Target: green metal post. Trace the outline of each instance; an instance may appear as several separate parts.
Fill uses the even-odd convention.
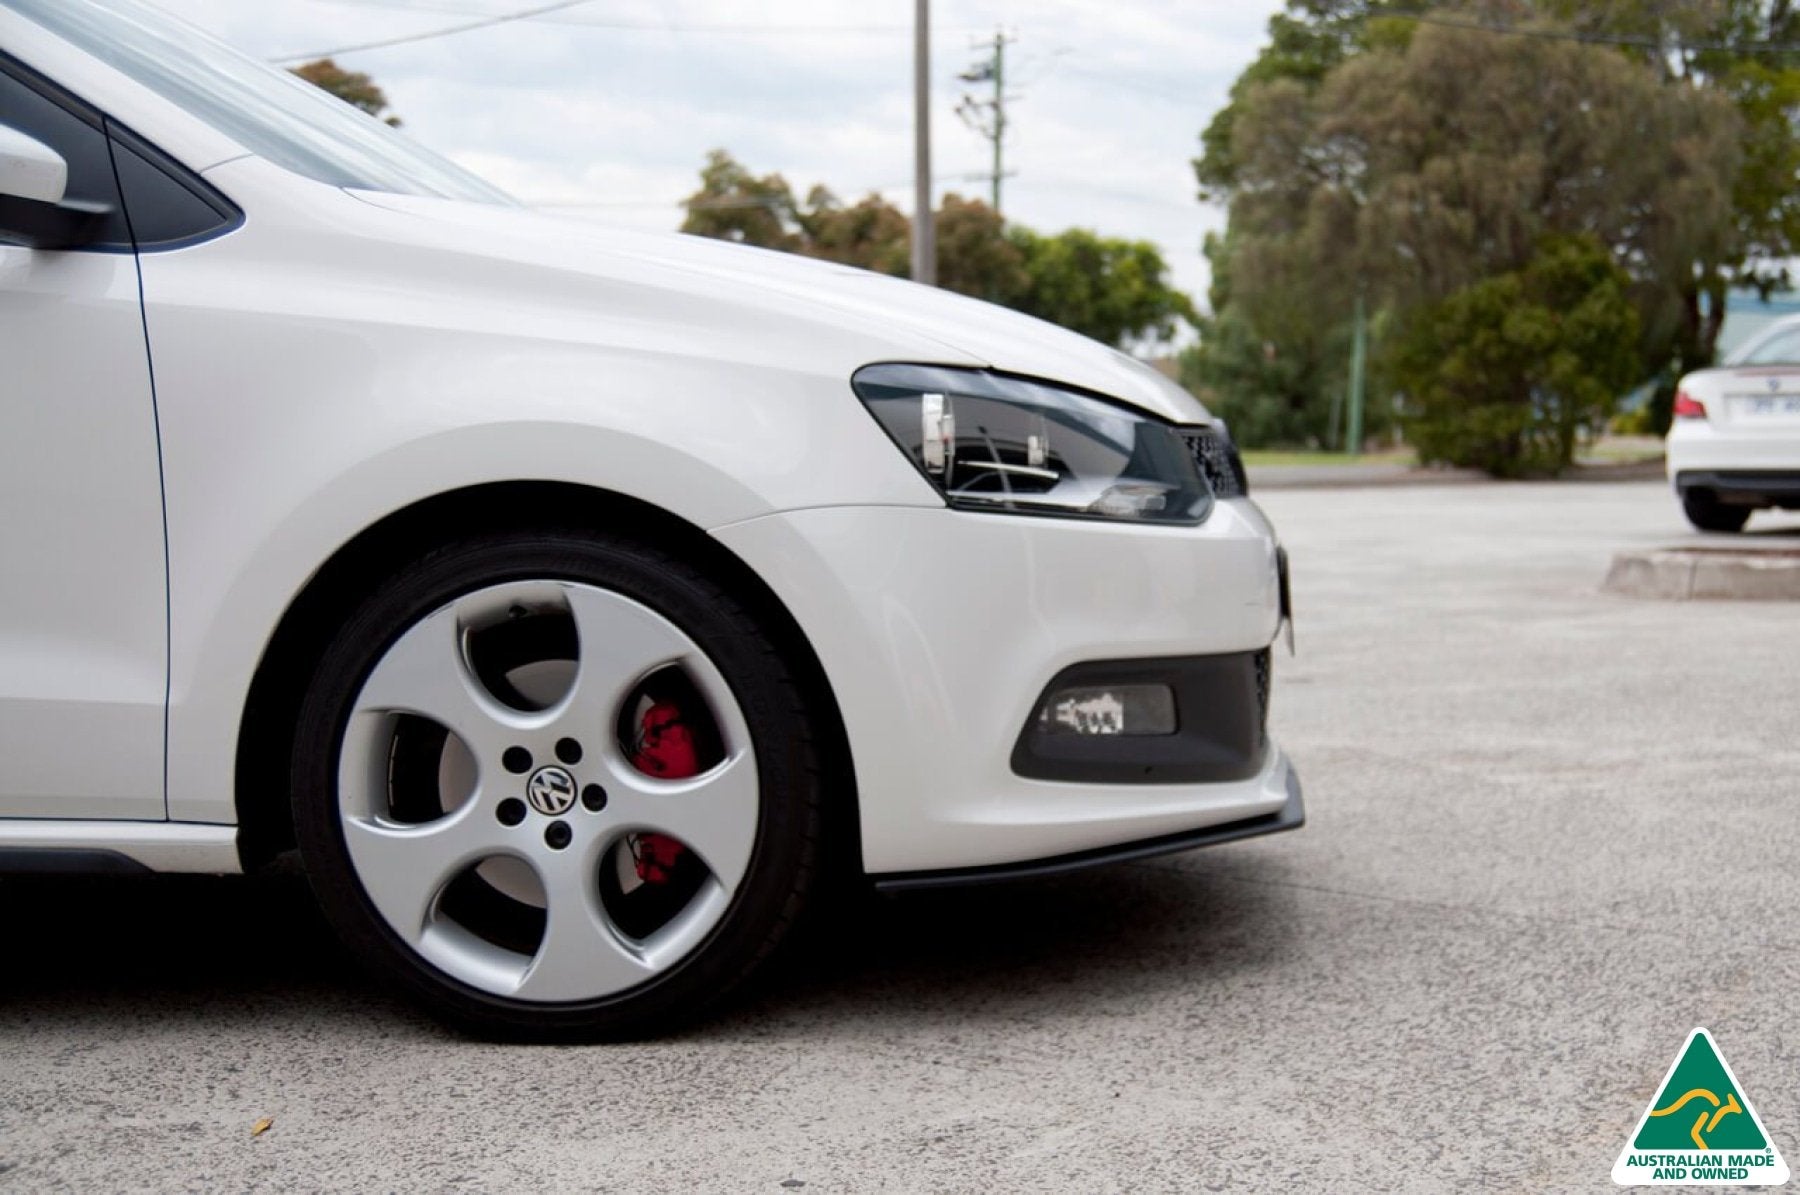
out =
[[[1367,323],[1364,298],[1359,292],[1356,302],[1348,403],[1348,427],[1344,449],[1352,456],[1360,455],[1362,449],[1367,349]]]

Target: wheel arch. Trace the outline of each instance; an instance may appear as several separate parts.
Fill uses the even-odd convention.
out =
[[[799,675],[808,705],[819,717],[826,869],[861,871],[860,821],[854,760],[836,695],[814,647],[796,619],[755,570],[701,528],[654,505],[618,493],[567,482],[515,481],[477,484],[439,493],[390,513],[342,544],[308,580],[282,613],[257,662],[239,721],[233,779],[240,859],[251,871],[293,846],[294,836],[286,782],[268,783],[270,759],[285,761],[292,751],[296,717],[310,668],[337,623],[367,588],[385,576],[392,558],[438,536],[444,527],[482,531],[529,530],[543,525],[543,510],[556,510],[558,523],[655,540],[656,546],[688,557],[716,575],[776,639]]]

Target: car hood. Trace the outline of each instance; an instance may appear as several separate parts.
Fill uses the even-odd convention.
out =
[[[773,291],[802,304],[860,317],[870,325],[895,329],[910,347],[922,337],[947,349],[941,364],[976,365],[1080,387],[1178,423],[1210,423],[1210,416],[1199,401],[1149,365],[1091,339],[996,305],[848,266],[689,235],[633,231],[527,210],[356,190],[354,197],[373,206],[430,219],[493,244],[523,236],[554,243],[563,268],[604,276],[609,262],[624,258],[665,268],[675,284],[710,294],[722,283]]]

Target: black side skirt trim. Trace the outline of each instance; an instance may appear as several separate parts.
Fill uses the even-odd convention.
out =
[[[1105,864],[1131,861],[1300,828],[1305,822],[1302,788],[1297,774],[1290,765],[1287,777],[1288,800],[1279,811],[1253,818],[1152,839],[1042,859],[963,869],[878,874],[871,877],[876,889],[884,892],[911,891],[1053,876]]]
[[[142,863],[116,851],[85,848],[48,848],[0,847],[0,875],[56,874],[61,875],[127,875],[150,874],[151,869]]]

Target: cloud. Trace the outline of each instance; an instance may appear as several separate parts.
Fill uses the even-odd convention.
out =
[[[910,209],[912,5],[900,0],[766,0],[749,11],[739,0],[596,0],[547,17],[340,57],[342,65],[370,73],[388,94],[411,135],[529,200],[580,203],[579,214],[644,227],[675,227],[706,151],[722,146],[758,172],[781,171],[799,191],[821,182],[846,198],[878,190]],[[954,115],[960,73],[984,53],[975,45],[1000,27],[1019,40],[1008,48],[1011,131],[1006,143],[1005,207],[1010,218],[1050,231],[1073,225],[1158,242],[1183,288],[1203,297],[1207,277],[1199,239],[1223,217],[1198,203],[1190,166],[1199,133],[1264,40],[1266,23],[1280,0],[1192,3],[1173,0],[936,0],[933,11],[933,135],[938,190],[983,195],[990,148]],[[262,57],[408,35],[525,7],[523,0],[178,0],[160,3]]]

